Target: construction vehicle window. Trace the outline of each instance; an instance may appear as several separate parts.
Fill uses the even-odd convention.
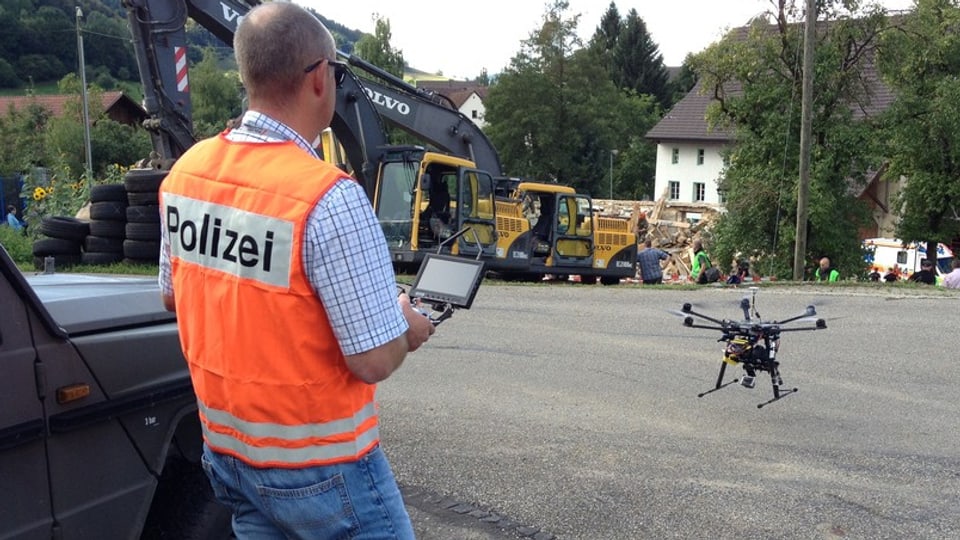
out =
[[[412,196],[415,179],[416,168],[409,166],[413,164],[396,162],[384,164],[378,208],[378,215],[381,220],[412,220]]]
[[[557,216],[557,233],[560,235],[566,235],[568,232],[571,220],[570,221],[571,208],[568,203],[569,199],[566,197],[562,197],[559,201]]]
[[[494,190],[493,179],[488,175],[479,173],[475,171],[469,171],[464,176],[464,182],[461,197],[469,203],[470,213],[464,216],[476,219],[487,220],[492,220],[494,216]]]

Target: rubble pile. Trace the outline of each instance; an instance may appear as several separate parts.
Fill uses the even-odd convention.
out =
[[[706,203],[686,203],[668,200],[666,193],[656,201],[593,200],[594,204],[600,215],[626,218],[630,220],[632,230],[636,233],[640,250],[645,239],[650,239],[653,247],[657,247],[670,254],[670,258],[663,263],[664,280],[675,279],[685,280],[691,273],[692,241],[711,227],[721,211],[718,205]]]

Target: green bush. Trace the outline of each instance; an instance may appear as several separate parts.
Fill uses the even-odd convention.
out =
[[[27,265],[32,264],[32,243],[30,238],[25,235],[23,231],[18,231],[6,225],[0,225],[0,244],[9,254],[15,263],[19,265]]]

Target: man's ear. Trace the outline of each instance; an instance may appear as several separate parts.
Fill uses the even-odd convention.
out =
[[[325,63],[314,70],[310,72],[310,78],[311,90],[317,98],[322,95],[328,82],[330,78],[328,75],[329,66]]]

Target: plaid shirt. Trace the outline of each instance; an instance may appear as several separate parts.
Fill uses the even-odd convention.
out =
[[[336,336],[345,355],[362,353],[389,342],[404,333],[408,327],[397,302],[396,281],[388,248],[382,230],[363,189],[358,183],[344,175],[318,202],[310,214],[306,225],[302,256],[309,281],[325,309]],[[261,113],[249,111],[244,114],[241,126],[227,133],[227,139],[236,142],[272,142],[290,140],[314,157],[320,158],[310,144],[289,127]],[[173,295],[170,239],[166,226],[162,224],[159,277],[160,290],[166,295]]]
[[[660,263],[661,260],[665,260],[669,258],[669,254],[658,248],[649,247],[639,252],[637,256],[637,261],[642,279],[647,280],[657,279],[662,277],[662,269]]]

